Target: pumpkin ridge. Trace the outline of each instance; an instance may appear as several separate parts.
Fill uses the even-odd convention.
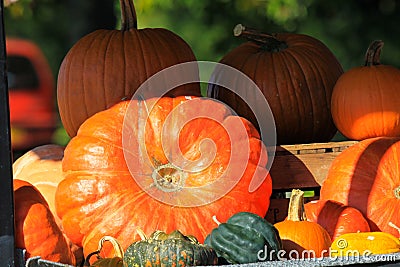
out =
[[[288,49],[286,52],[287,55],[290,55],[293,60],[299,68],[299,72],[301,77],[303,78],[302,80],[305,84],[305,90],[301,91],[303,96],[305,91],[306,92],[308,97],[307,98],[307,102],[305,106],[304,104],[305,112],[307,110],[306,106],[308,106],[312,115],[312,120],[314,125],[318,125],[314,122],[315,115],[314,108],[315,104],[314,106],[315,101],[312,99],[314,98],[313,91],[313,87],[309,80],[306,77],[310,76],[305,74],[307,70],[311,69],[311,64],[307,64],[309,63],[307,59],[308,58],[297,53],[297,51]],[[312,137],[314,140],[315,136],[314,132],[319,130],[313,130]],[[309,114],[305,113],[304,111],[304,114],[306,118]],[[307,60],[307,63],[302,63],[300,62]],[[303,125],[307,124],[307,120],[305,120]],[[303,49],[302,52],[304,53]]]
[[[311,99],[311,94],[309,90],[304,90],[303,87],[309,88],[309,85],[305,76],[302,66],[299,61],[294,50],[290,50],[288,49],[284,54],[285,59],[287,59],[285,61],[286,65],[288,60],[291,64],[290,71],[298,71],[300,80],[296,81],[296,82],[300,82],[299,87],[301,89],[296,95],[297,97],[295,102],[299,112],[301,111],[300,115],[301,114],[306,114],[307,112],[307,106],[309,106],[305,104],[305,102],[309,102],[302,99],[301,100],[301,96],[305,94],[308,95],[308,98]],[[304,118],[300,118],[300,124],[299,126],[306,124],[306,120]],[[291,82],[295,89],[295,86],[294,81]]]
[[[298,52],[303,55],[302,57],[307,67],[302,67],[301,69],[304,77],[309,77],[311,76],[305,73],[308,71],[312,73],[312,77],[319,77],[314,80],[318,83],[313,85],[313,81],[309,81],[308,79],[305,79],[307,85],[308,91],[310,98],[309,98],[311,110],[311,115],[312,119],[307,121],[311,122],[310,123],[309,127],[303,127],[313,129],[312,139],[318,140],[321,135],[326,135],[327,132],[331,134],[330,139],[333,135],[331,129],[333,127],[333,122],[329,122],[331,127],[327,127],[319,128],[320,123],[317,119],[317,114],[325,114],[320,110],[320,105],[318,105],[317,98],[320,102],[323,98],[326,102],[327,96],[326,94],[328,90],[319,90],[320,87],[327,88],[332,88],[327,85],[325,79],[326,75],[321,75],[320,70],[323,68],[318,68],[313,60],[309,60],[309,58],[315,58],[314,53],[308,53],[308,49],[304,49]],[[328,109],[327,115],[329,120],[330,109]],[[329,106],[328,101],[324,107]],[[324,94],[321,98],[320,94]]]
[[[287,86],[290,90],[289,97],[291,104],[292,109],[296,110],[297,117],[298,117],[298,114],[305,114],[304,110],[300,113],[301,108],[300,107],[301,102],[299,96],[304,92],[297,90],[302,88],[296,85],[297,80],[292,79],[291,74],[293,70],[292,64],[294,59],[295,61],[294,63],[298,66],[298,62],[293,56],[289,50],[285,53],[280,53],[276,55],[280,57],[279,62],[281,62],[282,69],[284,69],[283,75],[287,77],[286,81],[290,84]],[[300,118],[296,118],[295,123],[297,125],[290,124],[294,128],[293,130],[297,132],[298,130],[302,131],[303,127],[302,126],[305,122]],[[292,59],[291,61],[289,55]],[[303,76],[305,75],[300,75]]]

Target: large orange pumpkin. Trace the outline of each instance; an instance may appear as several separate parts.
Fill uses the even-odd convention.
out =
[[[25,181],[13,179],[14,190],[15,212],[15,243],[17,248],[26,249],[26,258],[35,256],[39,256],[43,259],[55,262],[76,265],[75,257],[70,249],[69,245],[62,232],[58,226],[52,213],[46,201],[38,190],[31,184]]]
[[[135,8],[132,0],[120,0],[121,10],[121,30],[99,29],[81,38],[68,52],[61,64],[58,75],[57,88],[57,98],[60,116],[64,127],[69,136],[75,136],[78,128],[88,117],[126,98],[130,99],[141,84],[154,74],[168,67],[185,62],[196,61],[195,56],[189,45],[179,36],[164,28],[150,28],[138,29]],[[168,92],[168,96],[187,95],[200,95],[200,84],[193,83],[180,86]]]
[[[278,144],[285,144],[319,142],[329,141],[337,131],[332,119],[330,108],[332,90],[338,78],[343,72],[342,67],[332,52],[320,41],[310,36],[290,33],[267,34],[246,28],[239,24],[234,30],[235,35],[246,37],[249,41],[240,45],[227,53],[219,62],[231,66],[241,71],[253,80],[262,92],[267,100],[275,120]],[[256,94],[250,91],[242,92],[246,97],[247,104],[231,90],[211,83],[208,88],[208,96],[222,101],[228,104],[240,115],[250,120],[257,127],[259,123],[254,116],[252,109],[258,114],[262,114],[263,106],[257,103]],[[235,77],[224,77],[224,71],[216,68],[214,80],[218,80],[226,78],[232,79]],[[248,88],[248,86],[238,84],[238,88]],[[256,103],[248,106],[249,102]]]
[[[383,45],[383,41],[373,41],[369,47],[365,56],[365,62],[364,66],[355,67],[344,73],[338,80],[334,88],[332,96],[332,108],[331,110],[334,122],[340,132],[349,139],[360,140],[382,136],[400,136],[400,70],[393,66],[380,64],[380,55]]]
[[[390,222],[398,226],[400,225],[400,217],[398,213],[400,206],[400,170],[399,166],[400,154],[400,138],[380,137],[362,140],[340,153],[332,163],[326,178],[321,187],[320,198],[326,200],[334,200],[339,201],[346,205],[354,207],[361,211],[365,217],[369,220],[371,231],[382,231],[390,233],[400,238],[399,231],[391,226]]]
[[[169,98],[164,97],[159,99],[137,100],[120,102],[109,109],[95,114],[83,123],[77,134],[68,144],[64,152],[63,167],[65,178],[58,186],[56,194],[56,206],[58,215],[62,218],[64,230],[75,243],[83,245],[84,253],[95,251],[100,238],[107,235],[117,238],[124,249],[134,241],[139,239],[136,229],[139,228],[149,235],[156,230],[168,232],[178,229],[184,234],[194,235],[201,243],[215,225],[212,217],[216,216],[223,222],[238,211],[249,211],[264,217],[269,206],[269,198],[271,194],[271,180],[266,169],[268,158],[266,149],[253,125],[241,117],[230,115],[222,103],[209,99],[186,97]]]
[[[337,201],[329,200],[323,200],[319,199],[314,201],[309,202],[304,205],[306,215],[308,221],[316,222],[326,229],[330,236],[331,240],[334,240],[341,235],[346,233],[369,232],[370,228],[367,220],[360,211],[353,207],[347,206]]]

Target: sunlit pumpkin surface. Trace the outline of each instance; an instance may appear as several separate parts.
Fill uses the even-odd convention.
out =
[[[333,89],[331,103],[332,106],[331,111],[334,122],[339,131],[349,139],[360,140],[382,136],[400,136],[400,70],[393,66],[380,64],[380,55],[383,45],[383,41],[373,41],[369,47],[366,54],[364,66],[355,67],[349,70],[339,77]]]
[[[381,137],[365,139],[343,151],[332,163],[326,179],[321,187],[320,198],[335,200],[356,208],[361,211],[368,220],[372,231],[382,231],[390,233],[396,237],[400,237],[399,231],[390,225],[390,222],[399,227],[400,223],[400,216],[398,212],[400,203],[400,169],[399,165],[400,153],[400,138]]]
[[[232,115],[224,105],[216,101],[208,99],[185,97],[169,98],[165,97],[158,100],[153,99],[142,101],[135,100],[122,102],[105,111],[100,112],[88,119],[80,128],[76,137],[72,138],[64,151],[63,168],[66,177],[59,185],[56,195],[56,204],[58,215],[62,218],[64,230],[73,241],[84,246],[85,255],[96,250],[99,239],[105,235],[110,235],[118,239],[124,249],[134,241],[139,239],[136,229],[140,228],[148,235],[157,230],[168,232],[179,230],[186,235],[194,235],[201,243],[210,231],[217,226],[211,218],[216,214],[222,223],[238,211],[249,211],[264,216],[269,206],[269,198],[271,194],[271,181],[266,166],[268,159],[266,149],[254,127],[247,120]]]

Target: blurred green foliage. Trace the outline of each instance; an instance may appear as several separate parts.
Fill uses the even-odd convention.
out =
[[[198,60],[219,61],[224,54],[245,40],[233,36],[233,28],[238,23],[270,33],[283,32],[290,32],[308,34],[324,42],[338,58],[345,70],[362,65],[367,47],[373,40],[380,39],[385,43],[381,56],[381,63],[400,67],[400,1],[392,0],[339,0],[333,1],[313,0],[148,0],[136,0],[135,5],[139,28],[154,27],[166,28],[181,36],[192,48]],[[5,33],[9,36],[17,36],[31,39],[37,42],[43,49],[50,62],[55,78],[62,59],[75,42],[84,35],[96,29],[119,29],[120,23],[119,0],[98,0],[94,1],[68,0],[20,0],[4,9]]]

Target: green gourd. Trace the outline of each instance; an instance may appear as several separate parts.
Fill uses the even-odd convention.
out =
[[[205,243],[214,249],[220,259],[232,264],[242,264],[249,263],[272,260],[276,260],[278,252],[282,249],[282,243],[277,229],[270,223],[263,218],[256,214],[248,212],[239,212],[230,217],[226,223],[218,223],[218,227],[214,228],[210,234],[205,238]]]
[[[162,231],[156,231],[151,234],[149,238],[142,236],[143,240],[137,241],[130,245],[125,251],[123,260],[125,267],[146,267],[150,266],[155,267],[171,267],[175,266],[180,267],[188,266],[211,265],[216,265],[218,262],[218,258],[216,252],[209,246],[199,243],[197,239],[193,236],[185,236],[180,231],[176,230],[168,234]]]

